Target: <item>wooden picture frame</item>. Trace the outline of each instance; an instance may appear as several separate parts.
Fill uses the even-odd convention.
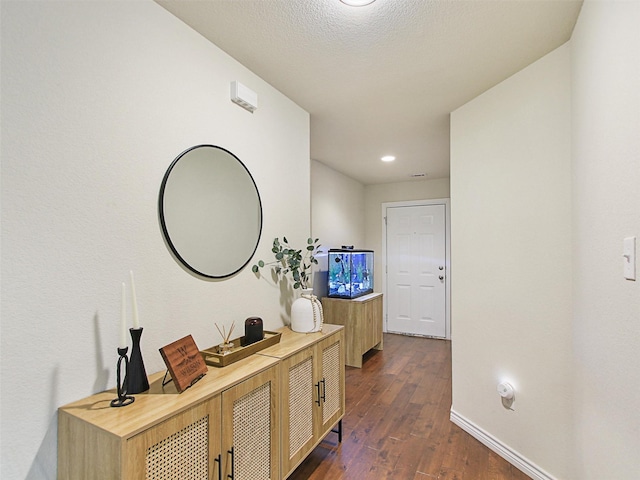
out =
[[[203,376],[207,373],[207,367],[191,335],[189,335],[159,349],[161,355],[167,367],[178,392],[181,393],[192,385]]]

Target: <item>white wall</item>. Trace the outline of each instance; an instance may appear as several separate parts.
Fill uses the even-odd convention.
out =
[[[383,231],[382,226],[382,214],[381,205],[386,202],[392,202],[449,198],[449,178],[422,180],[374,185],[366,185],[364,194],[365,222],[365,248],[374,250],[374,291],[382,292],[383,259],[382,242]]]
[[[339,248],[343,245],[353,245],[357,248],[364,248],[364,242],[365,218],[363,214],[364,208],[364,185],[353,179],[317,161],[311,161],[311,193],[312,197],[311,206],[312,230],[315,237],[320,237],[322,243],[325,248]]]
[[[586,0],[572,37],[572,103],[574,283],[573,339],[575,391],[575,419],[576,479],[637,479],[640,474],[640,416],[638,412],[640,391],[640,279],[634,282],[623,279],[622,271],[622,243],[625,236],[640,236],[640,27],[640,1],[596,1]]]
[[[572,452],[571,345],[571,187],[570,154],[570,49],[566,44],[452,113],[451,120],[452,297],[453,413],[470,427],[488,433],[525,460],[534,470],[538,467],[560,478],[569,478],[569,459]],[[501,380],[509,380],[517,390],[513,411],[503,407],[495,387]]]
[[[452,114],[452,178],[453,242],[454,411],[463,413],[502,445],[508,445],[549,472],[549,477],[585,480],[606,478],[635,479],[638,474],[637,453],[640,449],[640,416],[636,414],[640,392],[640,329],[640,283],[622,278],[622,241],[625,236],[640,236],[640,91],[637,84],[640,77],[640,3],[635,1],[610,1],[585,0],[570,43]],[[493,363],[494,371],[513,379],[518,390],[514,413],[485,407],[491,400],[489,368]],[[566,149],[565,140],[570,139],[570,178],[567,186],[565,153],[551,166],[538,156],[535,170],[528,171],[521,161],[539,151],[541,143],[558,146],[558,154]],[[484,285],[504,281],[505,269],[495,270],[495,260],[510,259],[517,269],[510,277],[514,286],[501,288],[491,310],[482,304],[488,299]],[[570,133],[566,127],[566,94],[555,102],[539,97],[540,87],[558,81],[559,93],[567,82],[564,65],[570,66]],[[483,137],[495,126],[502,130],[501,138],[487,137],[495,144],[493,155],[472,147],[471,136]],[[557,245],[542,256],[536,247],[539,241],[546,242],[551,225],[565,218],[553,227]],[[486,233],[480,236],[475,231],[494,232],[496,223],[502,223],[503,236],[489,235],[497,247],[487,248]],[[521,119],[539,110],[545,115],[538,123],[527,125]],[[554,302],[539,294],[551,284],[557,286]],[[522,244],[528,231],[536,241],[523,249],[512,248]],[[561,211],[540,208],[551,197]],[[525,150],[509,157],[514,140]],[[481,211],[488,206],[498,215],[490,219]],[[552,317],[538,315],[555,307],[559,315]],[[518,309],[534,313],[538,318],[524,319]],[[566,195],[570,195],[571,215],[566,219]],[[537,306],[521,296],[536,293]],[[536,74],[528,84],[521,81],[522,74]],[[549,59],[565,57],[554,70]],[[491,167],[495,157],[503,164],[497,172]],[[570,315],[564,315],[566,297],[571,300]],[[567,258],[571,258],[571,278],[567,279]],[[484,105],[487,97],[496,97],[498,103]],[[524,257],[513,259],[513,252],[526,252]],[[471,111],[481,105],[481,119]],[[519,89],[515,98],[505,86]],[[547,183],[536,192],[540,177]],[[541,227],[532,232],[530,220]],[[566,248],[566,238],[571,238],[570,253]],[[533,257],[540,265],[527,265]],[[499,104],[512,102],[511,110]],[[508,182],[524,176],[522,183]],[[530,207],[521,203],[529,197]],[[563,52],[570,47],[570,59]],[[541,415],[531,415],[534,407]],[[474,334],[483,341],[472,341]]]
[[[317,161],[311,160],[311,216],[313,236],[321,241],[323,254],[317,256],[319,264],[314,273],[314,293],[320,297],[326,296],[328,292],[328,269],[326,252],[332,248],[340,248],[344,245],[352,245],[356,248],[364,248],[364,186],[357,181]]]
[[[281,305],[279,289],[255,277],[248,268],[225,281],[204,281],[188,274],[173,260],[162,239],[157,214],[157,197],[164,172],[176,155],[194,144],[213,143],[233,151],[252,172],[262,197],[265,223],[257,257],[268,258],[272,238],[285,234],[295,243],[307,239],[310,225],[309,115],[304,111],[153,2],[1,2],[2,78],[2,188],[1,449],[0,476],[3,480],[56,478],[57,407],[114,385],[121,284],[134,270],[141,322],[144,327],[143,353],[148,373],[165,368],[157,349],[189,333],[202,349],[220,341],[213,322],[228,326],[253,314],[262,316],[268,329],[281,327],[287,308]],[[260,108],[252,115],[229,101],[229,83],[237,79],[258,93]],[[281,170],[299,180],[295,200],[281,185]]]

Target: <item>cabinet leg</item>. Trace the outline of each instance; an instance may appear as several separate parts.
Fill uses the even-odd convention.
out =
[[[338,437],[339,443],[342,443],[342,419],[340,419],[337,425],[337,429],[333,429],[332,432],[338,434]]]

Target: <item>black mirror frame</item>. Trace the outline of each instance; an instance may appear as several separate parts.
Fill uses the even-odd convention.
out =
[[[158,205],[159,218],[163,236],[173,255],[185,268],[199,276],[211,279],[223,279],[228,278],[238,273],[250,262],[256,251],[259,244],[262,232],[263,222],[263,213],[261,197],[254,179],[247,167],[238,157],[228,150],[222,147],[210,144],[199,144],[191,147],[182,152],[174,159],[165,173],[162,181],[159,194]],[[212,275],[201,271],[193,266],[180,254],[172,241],[167,228],[164,209],[164,199],[166,186],[171,173],[174,168],[177,164],[185,155],[194,150],[203,147],[214,148],[225,152],[233,157],[243,168],[254,186],[258,202],[260,217],[260,223],[257,237],[254,248],[246,260],[238,268],[227,274],[221,275]]]

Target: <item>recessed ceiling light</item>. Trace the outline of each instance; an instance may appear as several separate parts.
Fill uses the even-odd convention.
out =
[[[396,158],[397,157],[390,155],[385,156],[381,157],[381,160],[384,162],[391,162],[395,160]]]
[[[343,3],[349,6],[353,6],[355,7],[368,5],[374,2],[376,0],[339,0]]]

